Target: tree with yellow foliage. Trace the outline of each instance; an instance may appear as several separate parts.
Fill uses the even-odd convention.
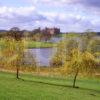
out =
[[[96,63],[95,59],[94,55],[93,55],[90,53],[86,51],[84,52],[79,52],[81,51],[77,49],[73,49],[72,52],[72,54],[71,59],[69,63],[70,63],[69,67],[69,71],[71,71],[73,75],[74,72],[75,74],[73,83],[73,87],[76,87],[76,85],[75,85],[77,77],[79,73],[84,74],[90,75],[95,73],[95,72],[97,65],[97,61]]]
[[[16,66],[16,77],[18,80],[19,76],[19,70],[20,64],[24,51],[24,44],[23,40],[17,41],[15,39],[11,38],[3,38],[2,42],[3,40],[3,47],[1,49],[1,59],[2,57],[1,62],[3,62],[3,65],[8,66]]]

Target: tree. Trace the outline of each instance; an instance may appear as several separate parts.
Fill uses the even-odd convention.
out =
[[[69,74],[67,73],[74,75],[73,83],[73,87],[76,87],[76,83],[78,75],[91,75],[95,73],[97,65],[97,61],[96,60],[93,52],[89,52],[92,50],[89,50],[89,46],[91,42],[92,39],[94,38],[95,34],[96,33],[88,32],[85,34],[86,36],[74,38],[73,37],[69,38],[66,37],[58,43],[57,50],[57,51],[52,60],[53,64],[60,67],[59,68],[60,69],[62,73],[66,75],[66,73]],[[62,65],[58,66],[60,65],[58,64],[62,64],[63,67],[60,66]],[[59,63],[62,62],[64,63]]]
[[[62,56],[57,53],[52,57],[52,58],[50,62],[50,66],[55,67],[61,67],[63,65],[63,61]]]
[[[18,56],[16,59],[15,63],[16,67],[16,78],[19,79],[19,73],[20,65],[22,64],[20,64],[22,56],[23,56],[24,50],[24,46],[23,41],[15,41],[17,42],[16,45],[16,50],[17,48],[16,53]]]
[[[87,50],[92,53],[95,54],[93,53],[100,52],[100,40],[98,39],[93,38],[95,39],[91,40],[88,46]]]
[[[81,46],[82,44],[82,50],[83,52],[88,50],[89,45],[91,41],[96,35],[96,33],[89,29],[87,30],[86,30],[85,34],[84,32],[81,38],[82,42]]]
[[[83,37],[87,38],[89,40],[96,36],[96,33],[91,30],[92,29],[87,29],[83,35]]]
[[[23,46],[24,46],[22,42],[21,37],[20,29],[18,27],[14,27],[12,28],[11,28],[10,32],[11,36],[15,39],[16,43],[16,50],[18,54],[18,56],[16,60],[16,78],[19,79],[19,65],[20,67],[19,62],[23,52]]]
[[[21,62],[20,64],[22,56],[24,52],[24,43],[21,39],[21,41],[16,41],[15,39],[11,38],[7,38],[3,39],[3,47],[1,48],[1,52],[2,56],[1,54],[2,62],[4,62],[6,66],[16,66],[16,78],[19,79],[19,69]]]
[[[14,27],[12,28],[8,31],[8,35],[9,37],[13,37],[15,40],[19,41],[21,39],[23,34],[22,33],[18,27]]]
[[[76,49],[72,50],[71,62],[70,60],[69,64],[70,62],[69,70],[73,72],[74,73],[75,73],[73,84],[73,87],[76,87],[76,83],[77,77],[79,73],[84,74],[88,74],[89,75],[94,74],[97,66],[97,62],[95,60],[94,54],[93,56],[90,52],[84,51],[86,52],[80,52],[80,50]]]
[[[73,49],[77,48],[79,44],[77,40],[78,39],[71,38],[73,39],[70,39],[66,37],[58,43],[56,52],[54,56],[52,57],[51,64],[53,65],[57,65],[55,66],[59,65],[62,66],[60,65],[64,65],[65,61],[69,61],[70,60],[71,52]]]
[[[61,69],[63,74],[70,73],[70,74],[74,74],[73,87],[76,87],[76,83],[77,77],[79,74],[80,73],[84,75],[86,74],[90,75],[90,74],[94,73],[97,66],[97,62],[95,60],[94,54],[88,51],[90,50],[87,49],[88,45],[87,47],[88,44],[86,44],[86,48],[83,52],[83,50],[81,50],[80,45],[83,45],[80,43],[80,39],[74,38],[69,39],[65,38],[64,40],[60,41],[59,45],[58,43],[57,51],[53,59],[52,58],[54,65],[61,67],[59,68]],[[59,66],[59,64],[60,62],[64,62],[62,64],[63,67]]]

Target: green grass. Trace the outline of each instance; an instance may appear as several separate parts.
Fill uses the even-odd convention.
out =
[[[58,37],[65,37],[69,38],[78,37],[81,35],[77,33],[69,33],[63,34],[65,33],[61,34],[58,34]]]
[[[29,41],[28,44],[28,48],[48,48],[56,46],[56,44],[55,43],[45,42],[39,42],[33,41]]]
[[[100,80],[98,79],[91,79],[79,80],[78,79],[77,84],[80,88],[73,88],[69,86],[72,82],[72,80],[68,79],[69,80],[63,79],[52,78],[46,77],[37,76],[27,75],[21,75],[21,78],[25,79],[23,80],[19,80],[15,79],[15,74],[0,72],[0,100],[81,100],[100,100]]]
[[[27,41],[28,45],[27,44],[27,48],[31,49],[32,48],[49,48],[54,47],[58,44],[49,42],[43,42],[31,41]],[[0,42],[0,47],[4,46],[3,39],[1,39]]]

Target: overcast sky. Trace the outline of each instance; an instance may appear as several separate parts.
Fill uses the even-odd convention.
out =
[[[81,31],[79,32],[84,31],[88,29],[91,29],[95,31],[100,31],[100,0],[0,0],[0,29],[9,29],[14,26],[18,27],[22,29],[26,29],[31,30],[38,27],[44,28],[45,27],[56,27],[61,28],[61,31],[76,31],[74,32]]]

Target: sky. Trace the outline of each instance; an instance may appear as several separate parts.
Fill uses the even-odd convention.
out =
[[[100,0],[0,0],[0,29],[9,29],[13,27],[19,27],[20,29],[31,30],[40,27],[42,28],[49,27],[51,28],[56,27],[60,28],[62,32],[82,32],[88,30],[86,29],[90,29],[94,31],[100,31]]]

